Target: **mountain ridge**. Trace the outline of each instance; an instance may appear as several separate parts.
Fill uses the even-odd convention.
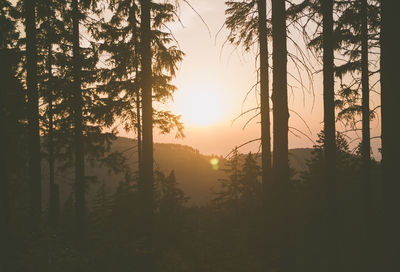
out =
[[[218,158],[220,163],[220,169],[226,161],[223,156],[213,155],[206,155],[201,153],[196,149],[190,146],[172,143],[155,143],[154,147],[155,169],[167,173],[174,170],[177,181],[179,185],[190,198],[189,204],[200,205],[204,204],[213,199],[213,191],[218,190],[219,184],[218,179],[225,177],[226,173],[214,169],[209,161],[213,158]],[[88,200],[92,199],[97,191],[99,184],[104,183],[109,192],[114,192],[119,184],[125,178],[120,174],[113,174],[106,166],[86,163],[86,172],[87,176],[97,176],[98,182],[90,184],[90,189],[88,195]],[[121,152],[126,156],[128,164],[132,166],[132,170],[137,171],[137,152],[135,147],[137,143],[135,139],[124,137],[119,137],[112,143],[111,152],[116,151]],[[56,180],[60,188],[60,199],[61,203],[65,202],[72,192],[73,184],[73,171],[71,169],[63,172],[57,171]],[[311,148],[297,148],[289,150],[289,156],[290,164],[297,172],[306,170],[306,160],[311,157]],[[44,196],[48,196],[48,164],[45,160],[42,165],[44,176],[44,181],[43,192]]]

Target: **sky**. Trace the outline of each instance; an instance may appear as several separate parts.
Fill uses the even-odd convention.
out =
[[[227,155],[233,148],[260,137],[259,118],[254,119],[243,129],[246,121],[253,116],[249,114],[233,122],[242,112],[255,107],[257,103],[257,96],[255,92],[250,93],[247,100],[243,102],[249,90],[257,80],[255,59],[257,48],[247,54],[240,48],[236,49],[228,44],[223,45],[228,33],[225,27],[218,33],[223,25],[225,18],[225,0],[190,0],[191,4],[202,17],[207,24],[208,28],[190,7],[182,2],[180,14],[183,26],[177,23],[170,26],[181,49],[186,55],[173,82],[178,88],[174,96],[174,101],[166,105],[156,105],[161,109],[168,109],[176,114],[180,114],[185,124],[185,139],[176,139],[174,133],[167,135],[162,135],[155,131],[154,136],[154,142],[175,143],[192,146],[204,154]],[[323,125],[322,90],[322,82],[321,73],[316,73],[313,79],[313,89],[296,87],[288,89],[290,118],[289,148],[311,147]],[[260,144],[256,141],[241,148],[241,152],[258,151]],[[295,77],[288,79],[289,84],[294,86],[299,78],[295,73],[293,66],[289,62],[288,69]],[[379,135],[379,119],[371,124],[371,136]],[[380,158],[377,149],[380,143],[375,137],[372,141],[374,156]],[[372,96],[371,108],[380,102]],[[127,134],[121,131],[121,136],[135,137],[135,135]],[[337,124],[338,130],[346,130],[342,125]],[[295,34],[291,37],[300,41],[300,37]],[[287,48],[292,49],[290,41]]]

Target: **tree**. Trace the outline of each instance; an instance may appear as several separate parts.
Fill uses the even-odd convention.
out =
[[[178,182],[176,181],[175,172],[171,170],[170,175],[166,176],[161,172],[157,172],[158,176],[157,193],[157,206],[160,212],[164,214],[168,217],[171,216],[175,216],[180,213],[184,206],[188,200],[184,193],[178,186]]]
[[[143,124],[143,156],[142,160],[143,166],[142,179],[139,185],[139,189],[143,202],[143,222],[146,247],[147,253],[144,259],[144,266],[148,272],[154,271],[154,264],[153,241],[152,243],[154,227],[153,224],[154,208],[153,183],[154,179],[153,174],[153,117],[152,94],[153,80],[152,75],[151,24],[150,12],[151,0],[141,0],[141,55],[142,77],[142,102],[143,112],[142,116]]]
[[[400,205],[398,194],[400,191],[400,184],[396,178],[398,175],[396,160],[400,150],[396,134],[397,123],[396,121],[396,102],[399,96],[396,90],[397,65],[396,56],[398,56],[398,51],[396,39],[397,33],[396,27],[398,6],[396,1],[381,0],[381,34],[380,38],[381,50],[381,57],[380,61],[381,71],[381,112],[382,124],[381,128],[382,146],[382,162],[383,180],[384,210],[383,214],[384,218],[385,246],[385,255],[384,266],[386,271],[398,271],[400,268],[399,260],[397,255],[400,238],[398,231],[400,225],[399,209]]]
[[[155,171],[155,196],[156,218],[158,219],[156,229],[158,230],[157,243],[162,250],[166,250],[177,247],[180,241],[180,236],[185,218],[185,206],[189,198],[185,194],[183,190],[179,188],[178,182],[176,181],[175,172],[172,170],[168,176],[159,171]]]
[[[75,189],[76,221],[76,233],[78,241],[82,241],[85,237],[85,219],[86,215],[85,192],[85,177],[84,154],[83,136],[82,111],[83,102],[82,101],[82,91],[81,86],[82,82],[82,68],[81,63],[82,59],[80,54],[80,33],[79,29],[80,15],[78,7],[78,0],[72,0],[72,11],[73,31],[72,35],[73,49],[73,69],[74,87],[73,95],[74,99],[73,101],[74,105],[73,109],[74,115],[74,126],[75,170]]]
[[[276,245],[278,249],[280,261],[279,265],[283,271],[290,271],[288,227],[288,190],[289,176],[288,153],[288,121],[289,117],[287,97],[287,60],[286,29],[286,14],[285,1],[281,0],[272,0],[272,25],[273,47],[273,90],[272,94],[273,108],[273,116],[274,120],[273,125],[273,186],[276,188],[269,193],[276,194],[276,210],[273,212],[277,218],[277,234],[279,238]]]
[[[345,222],[345,226],[340,239],[342,243],[341,256],[341,263],[346,269],[355,270],[365,270],[365,263],[368,263],[362,251],[365,246],[362,242],[364,221],[362,214],[363,192],[361,191],[362,181],[361,175],[362,161],[360,154],[354,154],[349,147],[349,144],[345,135],[341,133],[336,133],[336,178],[341,181],[337,196],[338,200],[337,206],[341,213],[341,222]],[[326,222],[326,207],[320,204],[326,202],[325,165],[324,145],[326,144],[324,133],[325,132],[321,131],[313,148],[310,159],[306,161],[307,165],[307,170],[301,173],[301,178],[298,183],[298,191],[295,195],[300,196],[296,205],[298,215],[301,219],[300,223],[297,227],[297,239],[305,239],[302,243],[306,244],[310,251],[302,258],[310,258],[306,255],[311,253],[315,260],[322,260],[324,263],[327,257],[326,246],[330,239],[326,236],[327,231]],[[313,261],[314,271],[320,271],[322,267],[320,261]],[[378,169],[375,164],[371,171],[375,177]],[[378,249],[373,253],[379,253]]]
[[[365,237],[365,246],[366,256],[365,254],[366,271],[372,268],[368,261],[372,256],[369,255],[371,249],[369,249],[369,242],[371,234],[371,185],[370,176],[371,160],[370,156],[371,152],[370,143],[370,120],[369,85],[368,42],[368,5],[367,0],[361,0],[361,55],[362,69],[361,71],[362,91],[362,147],[363,169],[364,195]]]
[[[52,227],[57,227],[59,219],[59,191],[58,184],[55,183],[55,164],[57,152],[55,150],[55,125],[58,112],[56,111],[57,105],[57,101],[62,99],[61,92],[57,91],[59,87],[57,83],[60,79],[55,73],[53,66],[59,69],[60,65],[58,60],[57,51],[53,50],[53,47],[61,43],[63,34],[65,34],[64,23],[57,17],[57,12],[62,10],[62,5],[52,0],[38,2],[37,20],[41,23],[38,32],[38,48],[39,70],[38,74],[40,79],[39,86],[41,93],[41,97],[47,104],[47,108],[45,112],[41,117],[41,129],[46,136],[43,145],[47,150],[47,157],[49,168],[49,205],[48,218]]]
[[[241,190],[242,190],[241,197],[243,205],[245,208],[245,210],[251,211],[258,210],[260,206],[261,200],[263,198],[261,193],[263,184],[259,181],[260,173],[262,177],[262,171],[257,163],[254,155],[250,152],[245,158],[242,166],[240,178]],[[265,225],[264,228],[265,231]]]
[[[101,67],[101,81],[97,88],[108,96],[107,103],[111,105],[112,121],[122,124],[127,133],[133,130],[137,133],[138,169],[138,181],[142,170],[142,127],[141,112],[142,88],[141,90],[142,69],[140,59],[140,19],[140,8],[135,1],[127,0],[115,2],[111,1],[109,7],[113,14],[109,20],[102,20],[92,28],[95,39],[103,41],[99,46],[100,53],[104,53],[106,67]],[[173,41],[172,34],[164,26],[175,19],[174,15],[175,9],[174,5],[167,3],[152,3],[151,10],[153,17],[151,21],[151,46],[154,53],[152,57],[153,89],[153,101],[164,103],[169,100],[176,89],[170,82],[177,69],[177,63],[182,60],[183,52],[177,48]],[[182,136],[182,124],[177,116],[167,111],[153,109],[154,126],[158,127],[163,133],[168,133],[174,128],[178,129],[177,136]]]
[[[261,107],[260,111],[261,117],[261,144],[262,148],[261,161],[263,192],[264,190],[265,195],[264,199],[265,211],[268,209],[268,201],[267,197],[268,191],[268,183],[271,177],[271,147],[270,124],[269,85],[268,43],[267,27],[266,8],[266,0],[258,0],[257,5],[258,9],[259,39],[260,57],[259,55],[260,67],[260,93]],[[268,218],[268,213],[265,212],[264,225],[265,232],[267,232]],[[265,233],[265,247],[268,243],[268,233]]]
[[[18,105],[13,97],[19,97],[16,95],[19,90],[22,95],[21,87],[15,77],[19,51],[16,47],[16,41],[18,37],[15,21],[13,17],[13,8],[7,0],[0,3],[0,71],[0,82],[2,82],[0,89],[0,182],[0,237],[1,242],[0,255],[0,270],[5,271],[9,270],[9,249],[11,245],[9,220],[10,214],[10,202],[9,177],[12,172],[13,162],[13,156],[9,156],[11,149],[8,147],[14,148],[13,141],[9,141],[12,137],[13,133],[15,133],[18,122],[20,116],[16,115],[15,109],[21,110],[21,105],[23,109],[25,104]]]
[[[240,155],[236,147],[233,151],[229,160],[226,164],[224,169],[220,169],[228,175],[227,178],[222,179],[218,180],[221,182],[221,190],[217,193],[217,197],[214,199],[214,203],[218,206],[223,206],[226,210],[226,208],[232,210],[237,213],[239,208],[240,188]]]
[[[326,195],[327,227],[327,235],[329,237],[329,242],[326,246],[327,254],[329,260],[327,264],[329,271],[337,271],[338,267],[338,241],[337,230],[336,189],[336,157],[335,126],[334,85],[334,52],[333,47],[334,43],[333,32],[333,0],[321,1],[322,20],[323,28],[322,44],[323,52],[323,89],[324,111],[324,130],[325,142],[324,146],[325,162],[325,182],[326,186],[325,191]]]
[[[29,140],[29,178],[32,215],[31,221],[33,228],[36,228],[40,220],[41,216],[41,166],[39,124],[39,104],[37,78],[37,58],[36,35],[36,26],[35,11],[36,1],[24,0],[25,19],[26,37],[26,57],[27,61],[26,66],[27,76],[26,80],[28,93],[29,131],[30,135]]]

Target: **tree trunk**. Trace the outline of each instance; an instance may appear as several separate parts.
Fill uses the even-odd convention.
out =
[[[48,69],[48,87],[49,105],[48,109],[49,113],[48,150],[49,156],[48,160],[49,168],[49,221],[51,226],[56,227],[58,224],[59,207],[58,202],[58,188],[55,183],[55,177],[54,154],[53,131],[53,86],[52,63],[52,45],[53,44],[49,43],[48,48],[47,71]]]
[[[371,215],[371,199],[370,170],[371,159],[370,156],[371,151],[370,148],[370,123],[369,92],[369,78],[368,55],[368,30],[367,11],[368,7],[367,0],[361,0],[361,44],[362,80],[362,153],[362,159],[363,163],[362,170],[363,174],[364,190],[363,194],[364,196],[364,215],[365,225],[364,236],[365,264],[365,271],[372,269],[370,261],[373,257],[370,255]]]
[[[79,36],[79,19],[78,0],[72,0],[72,7],[73,33],[72,37],[73,45],[73,76],[74,80],[73,84],[74,106],[74,129],[75,167],[75,189],[76,223],[76,237],[78,241],[83,241],[85,237],[86,206],[85,199],[85,184],[84,161],[83,127],[82,118],[82,95],[81,82],[82,78],[81,71],[82,68],[81,63]]]
[[[6,88],[0,88],[0,157],[0,223],[0,238],[1,236],[0,245],[0,271],[8,271],[8,253],[10,249],[9,238],[8,231],[9,233],[8,217],[9,219],[9,201],[7,165],[7,150],[6,146],[7,142],[6,132],[7,128],[6,122],[7,118],[6,116],[7,112],[5,107],[6,103]],[[4,65],[0,65],[0,81],[3,82],[3,79],[7,77],[8,73],[7,69],[8,64],[7,63],[4,70]],[[0,56],[3,60],[7,55],[7,49],[0,48]]]
[[[141,117],[141,106],[140,99],[141,101],[140,94],[140,90],[139,86],[137,86],[136,93],[136,100],[137,100],[136,104],[137,118],[137,138],[138,158],[138,179],[139,181],[142,177],[142,167],[143,169],[142,162],[142,136]]]
[[[26,80],[28,92],[28,112],[29,138],[28,142],[29,162],[29,180],[31,215],[31,222],[33,229],[36,229],[39,223],[41,216],[41,166],[40,145],[39,122],[38,90],[37,81],[37,56],[36,33],[35,4],[36,1],[32,0],[24,0],[25,16],[26,40],[26,66],[27,76]]]
[[[386,0],[381,0],[381,67],[381,116],[382,124],[381,128],[382,146],[382,161],[383,181],[384,203],[384,238],[385,256],[383,266],[385,271],[389,272],[400,271],[400,260],[398,256],[400,243],[399,231],[400,227],[400,215],[399,211],[400,203],[400,184],[398,176],[398,155],[400,151],[396,132],[398,129],[398,120],[395,108],[399,100],[398,73],[398,41],[396,41],[398,34],[398,1]]]
[[[336,154],[335,119],[334,96],[334,51],[333,47],[334,43],[333,32],[333,0],[324,0],[322,3],[323,27],[323,89],[324,111],[324,135],[325,139],[324,143],[325,171],[326,216],[328,217],[324,221],[326,224],[326,250],[327,264],[323,269],[334,272],[338,272],[338,250],[337,239],[339,238],[337,234],[337,211],[336,207],[337,199],[336,176]]]
[[[288,210],[288,186],[289,176],[288,153],[288,117],[289,119],[287,96],[287,56],[286,33],[286,17],[285,0],[272,0],[272,24],[273,46],[273,91],[272,95],[273,107],[273,178],[276,185],[277,201],[276,205],[277,209],[278,227],[277,232],[279,239],[278,248],[278,252],[280,260],[280,271],[290,271],[290,248],[289,244],[290,240],[289,236],[288,221],[289,217]]]
[[[142,157],[143,161],[143,175],[140,184],[140,192],[143,202],[143,217],[145,241],[145,249],[146,253],[143,259],[144,263],[143,263],[145,271],[154,271],[153,248],[153,211],[154,207],[153,194],[153,121],[152,94],[152,70],[151,35],[150,12],[150,0],[141,0],[141,49],[142,87],[142,113],[143,129],[142,133],[143,141],[143,153]]]
[[[262,180],[264,195],[264,250],[267,258],[270,254],[268,249],[269,241],[269,234],[271,233],[268,227],[269,225],[268,219],[270,218],[270,214],[269,210],[270,206],[268,195],[270,190],[268,182],[271,182],[271,145],[270,126],[269,83],[268,43],[267,30],[266,7],[266,0],[258,0],[257,7],[258,5],[259,27],[258,25],[259,31],[260,63],[260,89],[261,111],[261,129],[262,163]]]
[[[135,40],[135,65],[134,63],[135,69],[135,76],[136,98],[136,102],[137,124],[137,137],[138,159],[138,180],[140,180],[142,176],[142,138],[141,115],[141,101],[139,75],[139,57],[140,57],[138,53],[139,47],[138,38],[140,37],[136,37]],[[137,7],[135,1],[133,1],[133,20],[132,25],[133,23],[133,29],[134,33],[138,33],[137,28],[137,26],[136,15],[135,15]]]

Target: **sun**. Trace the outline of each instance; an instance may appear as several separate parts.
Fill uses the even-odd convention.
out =
[[[188,125],[202,127],[209,126],[223,120],[226,116],[226,98],[224,98],[223,91],[219,88],[204,84],[189,87],[181,90],[175,99],[175,103],[177,107],[177,113],[181,114],[183,122]]]

